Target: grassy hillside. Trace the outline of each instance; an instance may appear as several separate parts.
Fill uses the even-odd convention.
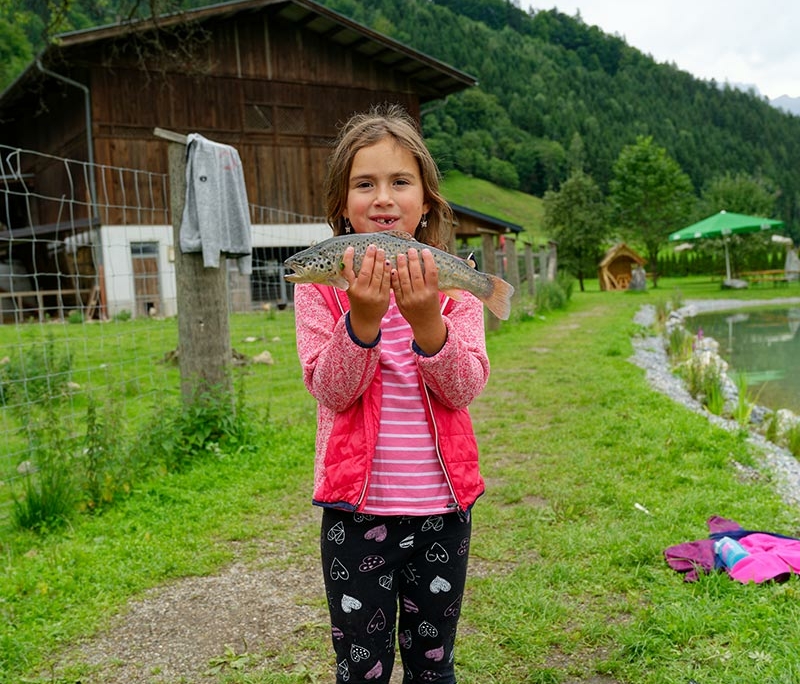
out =
[[[450,171],[445,176],[441,185],[444,196],[447,200],[485,214],[512,222],[521,226],[525,229],[521,239],[526,239],[535,245],[540,244],[545,237],[541,227],[543,215],[542,199],[525,193],[499,187],[486,180],[475,178],[458,171]]]

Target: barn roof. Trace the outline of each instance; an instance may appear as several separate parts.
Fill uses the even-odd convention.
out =
[[[151,18],[64,33],[56,36],[56,41],[43,49],[37,59],[46,65],[64,58],[71,49],[105,40],[119,38],[131,32],[141,32],[187,22],[202,22],[243,13],[256,13],[268,8],[284,19],[296,23],[328,40],[350,49],[373,61],[399,72],[420,85],[420,102],[438,99],[477,84],[476,78],[371,29],[311,0],[236,0],[159,17],[156,22]],[[40,75],[35,60],[26,69],[0,96],[0,103],[17,95],[29,79]]]
[[[450,206],[456,215],[461,214],[475,218],[502,233],[510,232],[519,233],[525,230],[523,226],[510,222],[498,217],[489,215],[449,201]]]

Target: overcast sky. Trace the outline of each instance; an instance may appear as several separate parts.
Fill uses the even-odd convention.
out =
[[[755,87],[760,94],[772,99],[785,95],[800,97],[800,0],[579,0],[575,2],[562,0],[520,0],[523,9],[556,9],[573,17],[578,11],[586,25],[595,25],[608,34],[621,36],[631,46],[661,62],[671,63],[701,79]]]

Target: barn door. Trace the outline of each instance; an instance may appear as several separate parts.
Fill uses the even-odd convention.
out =
[[[141,317],[158,314],[161,309],[161,299],[158,258],[158,242],[133,242],[131,246],[134,285],[135,317]]]

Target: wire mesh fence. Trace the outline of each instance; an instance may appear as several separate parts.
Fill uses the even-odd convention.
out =
[[[174,259],[174,231],[170,212],[168,175],[144,170],[97,165],[0,145],[0,386],[0,519],[9,515],[13,493],[36,466],[43,441],[85,433],[87,416],[96,407],[113,406],[114,421],[128,431],[153,420],[170,395],[179,396],[180,374],[173,360],[179,347]],[[254,273],[243,277],[233,262],[228,262],[228,307],[233,316],[230,333],[238,358],[265,352],[271,345],[269,379],[277,393],[282,383],[298,381],[293,340],[286,340],[287,322],[276,321],[274,312],[288,308],[293,294],[283,278],[282,262],[289,254],[331,234],[323,219],[250,203]],[[280,346],[274,341],[283,334]]]
[[[179,406],[182,392],[176,265],[177,241],[169,174],[154,171],[96,164],[0,145],[0,436],[0,520],[8,517],[18,492],[45,475],[40,465],[59,458],[58,472],[96,468],[100,450],[122,449],[122,436],[144,443],[166,423],[165,412]],[[232,363],[249,366],[250,408],[280,407],[281,413],[313,420],[313,400],[301,406],[286,406],[289,386],[302,382],[295,349],[291,285],[284,280],[283,261],[292,254],[332,234],[323,217],[301,214],[252,202],[249,206],[253,272],[243,275],[235,259],[221,261],[226,287],[220,305],[228,308]],[[457,252],[485,267],[482,248],[464,245]],[[493,254],[498,274],[505,275],[507,255],[502,250]],[[126,456],[120,452],[108,460],[123,468]],[[102,473],[91,471],[88,479],[95,488]],[[125,475],[110,474],[119,486]]]

